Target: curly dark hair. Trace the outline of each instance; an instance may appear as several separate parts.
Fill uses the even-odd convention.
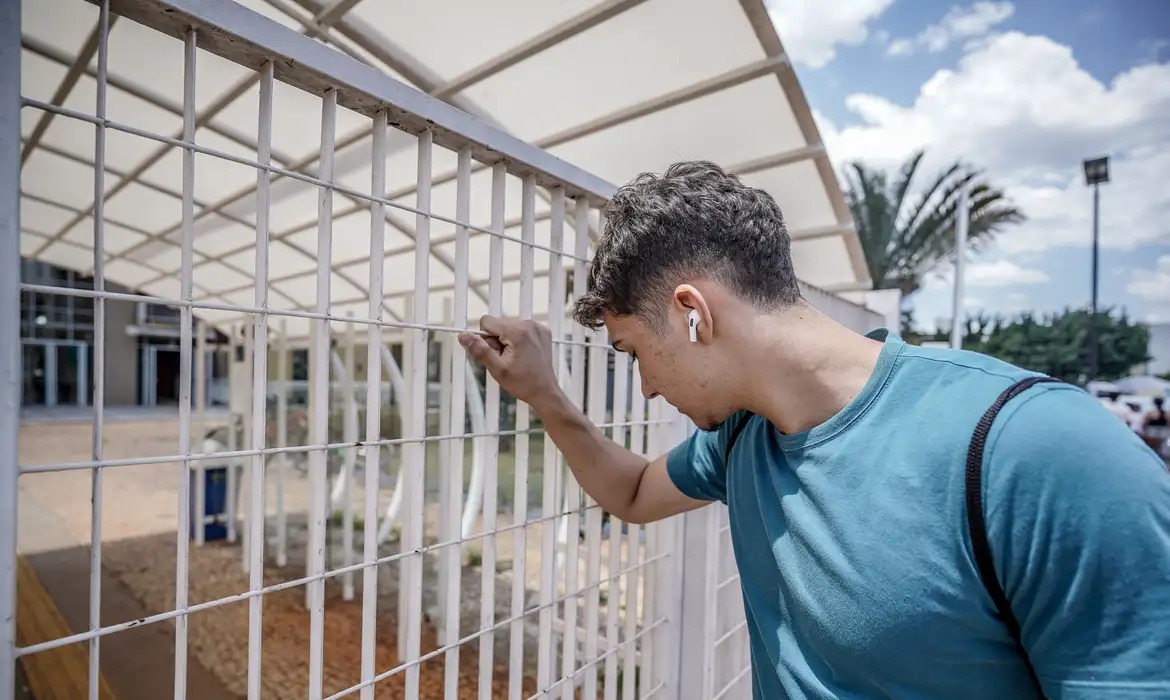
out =
[[[746,300],[767,311],[795,303],[801,297],[791,258],[790,238],[779,206],[767,192],[744,185],[738,177],[707,161],[688,161],[672,164],[661,176],[645,172],[618,190],[604,209],[604,229],[589,269],[587,293],[575,302],[574,319],[586,327],[595,328],[602,326],[602,314],[635,315],[653,329],[664,328],[662,309],[676,285],[687,278],[706,277],[718,280]]]

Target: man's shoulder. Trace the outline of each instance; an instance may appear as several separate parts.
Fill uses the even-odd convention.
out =
[[[1127,425],[1086,392],[1071,384],[1039,384],[1007,403],[993,425],[987,441],[986,462],[990,483],[1002,488],[1063,494],[1062,501],[1077,501],[1107,492],[1128,491],[1136,484],[1162,483],[1165,476],[1163,463]]]

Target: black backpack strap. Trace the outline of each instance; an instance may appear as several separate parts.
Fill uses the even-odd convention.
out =
[[[726,444],[724,452],[724,465],[728,464],[732,448],[735,442],[742,431],[753,415],[746,412],[742,414],[737,414],[736,421],[732,426]]]
[[[1008,401],[1038,383],[1061,381],[1050,377],[1039,376],[1027,378],[1014,384],[1004,391],[983,415],[978,423],[968,449],[966,465],[965,488],[967,522],[976,564],[982,582],[997,608],[1001,617],[1026,665],[1039,698],[1044,696],[1038,677],[1022,642],[1019,622],[1013,613],[1006,595],[997,577],[986,530],[982,486],[982,466],[984,449],[994,418]]]

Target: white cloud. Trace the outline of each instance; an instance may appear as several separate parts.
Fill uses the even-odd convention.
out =
[[[896,166],[915,149],[928,148],[921,170],[928,176],[958,158],[985,170],[989,179],[1007,192],[1030,220],[1001,234],[998,249],[1011,254],[1048,249],[1055,246],[1087,246],[1091,239],[1091,193],[1082,182],[1081,159],[1101,154],[1112,155],[1111,182],[1101,189],[1101,246],[1128,250],[1145,243],[1170,241],[1170,188],[1165,187],[1170,161],[1170,62],[1133,67],[1104,84],[1079,67],[1070,49],[1047,38],[1010,31],[969,49],[955,68],[939,70],[922,87],[912,105],[904,106],[871,94],[851,94],[845,104],[861,123],[840,129],[820,117],[820,127],[830,153],[838,163],[859,159],[879,168]]]
[[[1041,270],[1025,268],[1013,262],[1005,260],[972,264],[964,271],[964,276],[969,284],[973,286],[994,287],[1044,283],[1049,281],[1049,276]]]
[[[860,44],[869,37],[868,23],[877,18],[892,4],[893,0],[838,0],[832,3],[831,11],[821,0],[768,0],[767,5],[769,14],[778,31],[787,52],[797,61],[811,68],[820,68],[832,61],[839,46]]]
[[[1143,269],[1135,270],[1131,280],[1126,287],[1126,292],[1138,298],[1162,304],[1170,305],[1170,255],[1162,255],[1157,260],[1154,269]]]
[[[964,271],[965,284],[972,287],[995,288],[1022,285],[1042,284],[1050,281],[1048,274],[1041,270],[1023,267],[1016,263],[1008,260],[967,263]],[[925,280],[924,289],[934,291],[952,288],[954,273],[953,267],[946,267],[931,275]],[[1008,295],[1010,297],[1023,296],[1020,292],[1016,292]]]
[[[997,2],[979,1],[967,8],[953,6],[938,23],[930,25],[912,39],[898,39],[889,44],[886,51],[891,55],[908,55],[920,48],[932,53],[943,51],[954,42],[966,39],[972,39],[984,36],[992,29],[1008,19],[1014,14],[1015,8],[1011,2]]]

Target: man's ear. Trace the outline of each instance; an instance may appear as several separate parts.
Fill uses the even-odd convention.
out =
[[[693,333],[694,342],[705,338],[709,338],[714,328],[712,313],[706,299],[700,290],[689,284],[681,284],[675,288],[672,297],[671,319],[678,318],[689,334]]]

